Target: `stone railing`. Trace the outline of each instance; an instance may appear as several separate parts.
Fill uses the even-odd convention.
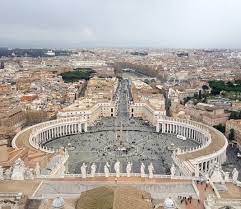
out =
[[[130,177],[127,177],[127,173],[120,173],[120,177],[124,177],[128,178],[135,177],[146,178],[153,179],[168,179],[185,180],[197,180],[199,179],[194,177],[188,176],[175,176],[167,175],[155,174],[154,173],[153,178],[149,178],[149,174],[146,174],[142,177],[140,173],[131,173]],[[82,178],[82,175],[80,174],[66,174],[65,173],[64,178]],[[52,175],[41,175],[37,178],[44,178],[42,179],[49,178],[57,178],[56,176]],[[105,173],[95,173],[95,176],[93,177],[105,177]],[[116,173],[109,173],[109,177],[116,177]],[[86,174],[86,178],[94,178],[90,176],[92,175],[90,174]]]

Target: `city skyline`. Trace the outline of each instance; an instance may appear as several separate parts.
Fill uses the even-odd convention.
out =
[[[165,48],[241,48],[241,42],[239,38],[241,34],[240,26],[241,22],[241,15],[238,14],[241,7],[241,2],[237,0],[228,1],[224,0],[202,1],[198,0],[194,2],[189,0],[155,1],[157,0],[147,1],[143,0],[139,1],[136,0],[130,1],[125,0],[120,2],[107,1],[100,3],[95,0],[88,1],[84,0],[78,1],[73,0],[69,1],[65,0],[58,1],[54,0],[50,1],[33,2],[26,0],[19,2],[15,0],[2,3],[1,7],[0,22],[1,31],[0,38],[0,46],[13,47],[20,47],[41,48],[46,47],[53,48],[110,47],[142,47]],[[14,8],[14,13],[9,12]]]

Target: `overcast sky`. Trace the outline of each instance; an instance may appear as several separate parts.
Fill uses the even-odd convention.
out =
[[[241,0],[0,0],[0,46],[21,47],[113,47],[152,47],[175,48],[241,48]]]

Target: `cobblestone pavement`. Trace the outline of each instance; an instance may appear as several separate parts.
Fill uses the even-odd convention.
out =
[[[155,128],[139,118],[130,118],[127,111],[129,98],[128,100],[129,91],[127,87],[128,82],[124,80],[117,91],[118,105],[118,113],[117,117],[104,118],[93,126],[88,128],[88,132],[75,135],[62,137],[46,143],[45,146],[54,148],[67,147],[70,155],[69,162],[69,173],[80,173],[80,167],[83,162],[87,163],[87,171],[90,172],[90,166],[93,161],[97,164],[97,172],[102,173],[104,168],[104,164],[108,161],[111,165],[111,172],[114,172],[113,165],[117,159],[121,161],[121,172],[125,173],[126,164],[130,160],[133,164],[133,173],[140,173],[140,165],[142,161],[146,166],[146,173],[147,171],[147,167],[151,161],[154,166],[156,174],[169,174],[172,161],[171,154],[173,153],[168,148],[173,146],[183,148],[194,147],[198,146],[198,143],[189,139],[185,141],[178,139],[174,135],[157,133],[155,132]]]

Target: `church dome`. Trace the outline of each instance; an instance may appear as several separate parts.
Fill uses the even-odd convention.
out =
[[[173,209],[175,205],[172,199],[169,197],[170,198],[166,198],[164,202],[164,209]]]
[[[62,197],[58,197],[54,199],[52,205],[54,209],[61,208],[65,207],[64,206],[64,199]]]

